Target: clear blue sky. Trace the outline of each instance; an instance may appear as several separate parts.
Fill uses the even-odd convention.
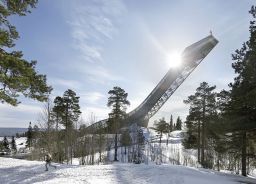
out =
[[[130,111],[142,102],[165,74],[168,70],[170,61],[166,60],[166,53],[177,51],[181,52],[185,47],[208,35],[211,29],[219,43],[203,62],[190,76],[152,119],[151,122],[162,117],[169,119],[172,113],[175,119],[180,115],[184,121],[189,109],[182,101],[192,94],[202,81],[206,81],[211,85],[216,85],[218,90],[225,88],[235,75],[231,66],[231,55],[236,49],[240,48],[242,43],[248,39],[249,34],[248,30],[250,18],[248,11],[255,1],[251,0],[244,1],[238,0],[216,0],[212,1],[198,0],[163,0],[159,1],[151,0],[128,0],[124,1],[118,0],[77,0],[73,1],[65,0],[39,0],[37,8],[32,10],[32,13],[25,17],[12,17],[11,22],[15,25],[20,34],[20,38],[17,42],[16,48],[23,51],[25,59],[38,61],[37,69],[39,73],[46,74],[50,85],[54,88],[51,98],[60,95],[69,88],[74,90],[80,98],[80,105],[82,109],[82,116],[85,122],[89,122],[92,114],[99,120],[106,118],[110,110],[106,105],[108,96],[107,92],[115,86],[120,86],[127,92],[131,105],[127,110]],[[27,127],[30,121],[34,124],[38,122],[44,104],[28,99],[21,98],[22,104],[15,108],[5,104],[0,104],[0,127]]]

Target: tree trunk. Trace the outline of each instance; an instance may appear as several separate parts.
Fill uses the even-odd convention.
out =
[[[67,161],[67,165],[69,163],[68,148],[68,144],[69,146],[68,141],[68,103],[67,103],[66,107],[65,111],[66,109],[65,115],[66,115],[65,119],[66,123],[65,121],[66,128],[65,133],[66,134],[65,137],[65,152]]]
[[[248,155],[247,160],[247,175],[249,175],[250,171],[250,157]]]
[[[202,129],[202,142],[201,157],[201,163],[204,168],[205,166],[205,153],[204,155],[205,149],[205,138],[206,140],[205,135],[205,99],[204,97],[203,106],[203,114]]]
[[[114,161],[118,161],[117,158],[117,132],[115,135],[115,150],[114,157]]]
[[[60,147],[59,134],[58,127],[59,117],[57,112],[56,126],[56,136],[57,150],[57,162],[60,163],[61,163],[60,154]]]
[[[73,155],[72,157],[73,153],[73,147],[74,146],[70,145],[70,161],[72,166],[72,161]]]
[[[220,153],[216,153],[218,154],[217,158],[218,156],[217,160],[218,158],[217,163],[217,168],[219,172],[220,170]]]
[[[102,136],[100,131],[99,138],[99,155],[100,159],[99,157],[99,162],[102,162],[101,158],[102,156],[102,148],[101,150],[102,146]]]
[[[205,155],[204,157],[205,143],[205,139],[204,141],[205,137],[205,131],[204,133],[205,129],[205,124],[206,123],[202,122],[202,141],[201,156],[201,163],[204,168],[204,163],[205,157],[204,159]]]
[[[69,131],[69,140],[70,154],[70,162],[72,166],[73,152],[73,133],[71,129]]]
[[[239,174],[240,166],[240,158],[238,158],[237,165],[237,169],[236,174]]]
[[[161,145],[162,133],[161,131],[160,136],[160,142],[159,143],[161,147]]]
[[[92,134],[91,141],[91,164],[94,165],[94,145],[95,147],[94,142],[94,137]]]
[[[169,131],[168,129],[167,140],[167,142],[166,143],[168,147],[169,137]]]
[[[128,146],[127,151],[127,161],[129,164],[130,160],[130,153],[129,155],[130,151],[130,146]]]
[[[201,138],[201,132],[200,127],[201,129],[200,124],[200,119],[198,122],[198,143],[197,141],[198,147],[198,162],[201,163],[200,158],[201,160],[200,156],[202,155],[200,153],[201,149],[200,151],[201,144],[200,146]]]
[[[228,156],[228,169],[230,172],[231,166],[231,153],[229,153]]]
[[[246,132],[245,130],[242,134],[242,157],[241,161],[242,159],[241,165],[242,163],[242,174],[243,176],[247,176],[246,169]]]

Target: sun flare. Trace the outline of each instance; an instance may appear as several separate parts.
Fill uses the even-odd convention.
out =
[[[166,55],[166,60],[169,66],[170,67],[175,68],[180,66],[182,62],[182,58],[180,53],[176,51],[174,51]]]

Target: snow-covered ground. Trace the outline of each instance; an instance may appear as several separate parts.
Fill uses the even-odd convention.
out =
[[[22,148],[24,150],[26,148],[26,144],[27,138],[25,137],[20,137],[15,139],[16,143],[17,151],[20,151]]]
[[[27,138],[25,137],[18,137],[20,138],[15,137],[15,140],[18,153],[20,149],[25,149],[26,147],[26,142]],[[12,138],[11,137],[7,137],[7,139],[9,143],[10,144],[11,144]],[[0,141],[3,141],[4,137],[0,137]]]
[[[183,138],[184,140],[185,131],[179,130],[174,131],[170,133],[168,140],[168,146],[167,143],[167,136],[165,135],[163,136],[161,146],[159,143],[159,138],[155,139],[156,138],[155,134],[157,134],[152,130],[150,130],[150,135],[152,135],[154,140],[149,146],[154,147],[155,151],[157,148],[161,148],[162,160],[163,163],[172,164],[183,165],[195,167],[199,166],[197,162],[197,150],[187,150],[183,148],[182,143]]]
[[[7,184],[43,183],[55,184],[60,183],[71,183],[76,184],[80,183],[105,184],[114,184],[118,183],[127,184],[145,184],[149,183],[156,184],[221,184],[244,183],[255,184],[256,180],[240,176],[215,172],[210,170],[191,168],[182,166],[166,165],[125,164],[118,163],[110,165],[77,166],[54,164],[58,166],[57,169],[51,168],[48,172],[44,171],[45,167],[44,162],[20,160],[8,158],[0,158],[0,183]]]
[[[17,150],[17,152],[11,152],[6,155],[7,156],[9,156],[19,158],[25,158],[29,153],[29,151],[27,147],[26,149],[26,144],[27,138],[25,137],[21,137],[17,138],[15,137],[16,146]],[[11,137],[7,137],[9,144],[9,148],[11,148],[11,143],[12,139]],[[0,137],[0,141],[3,141],[4,137]]]

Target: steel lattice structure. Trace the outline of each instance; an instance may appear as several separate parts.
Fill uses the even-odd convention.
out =
[[[124,126],[128,126],[134,123],[138,124],[140,126],[147,127],[149,119],[158,112],[158,111],[184,81],[210,52],[213,48],[217,45],[218,41],[214,36],[210,35],[201,40],[185,48],[182,54],[182,66],[178,68],[170,68],[169,70],[163,78],[153,90],[147,97],[139,106],[129,113],[127,117],[122,124]],[[88,127],[94,129],[100,126],[106,126],[106,120],[102,120]]]

